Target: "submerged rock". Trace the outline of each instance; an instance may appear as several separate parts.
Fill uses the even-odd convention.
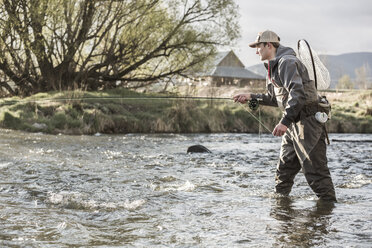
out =
[[[188,147],[187,152],[188,153],[211,153],[211,151],[207,148],[201,145],[195,145]]]

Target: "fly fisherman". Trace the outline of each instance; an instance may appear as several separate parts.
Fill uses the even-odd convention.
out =
[[[296,175],[302,168],[308,184],[320,199],[328,201],[336,201],[335,191],[327,164],[326,149],[326,142],[325,144],[326,133],[324,125],[317,121],[314,116],[318,108],[318,96],[314,81],[310,79],[306,68],[297,57],[293,49],[280,45],[280,38],[273,32],[267,30],[258,34],[255,42],[248,45],[256,49],[256,53],[260,56],[261,61],[268,61],[264,64],[268,72],[266,79],[267,90],[267,94],[256,94],[246,93],[235,95],[233,98],[235,102],[245,103],[249,100],[254,99],[258,99],[261,105],[275,106],[279,107],[283,113],[282,118],[271,133],[275,136],[282,136],[281,151],[276,173],[276,192],[281,195],[289,195]]]

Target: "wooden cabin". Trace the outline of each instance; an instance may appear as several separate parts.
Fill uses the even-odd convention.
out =
[[[246,87],[257,88],[265,88],[266,81],[265,77],[257,74],[245,68],[244,64],[240,60],[232,50],[231,51],[218,53],[215,58],[212,69],[208,72],[200,74],[200,76],[195,80],[205,85],[209,85],[217,87],[224,86]]]

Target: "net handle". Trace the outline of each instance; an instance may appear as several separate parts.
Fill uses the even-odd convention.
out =
[[[312,63],[314,75],[315,86],[317,90],[317,80],[316,71],[315,64],[312,53],[309,43],[304,39],[302,39],[302,42],[303,40],[306,44],[309,50],[310,55]],[[300,39],[298,42],[298,51],[300,51],[299,48],[300,48],[300,44],[301,40]]]

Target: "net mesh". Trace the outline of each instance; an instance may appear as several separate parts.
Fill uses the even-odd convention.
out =
[[[308,71],[310,79],[314,80],[315,81],[317,85],[317,89],[322,90],[329,88],[330,84],[331,81],[329,72],[316,53],[305,40],[299,40],[298,43],[298,56],[299,58],[306,67]],[[314,68],[315,66],[315,75],[314,72]],[[316,74],[316,79],[315,77]],[[314,61],[314,65],[313,64]]]

